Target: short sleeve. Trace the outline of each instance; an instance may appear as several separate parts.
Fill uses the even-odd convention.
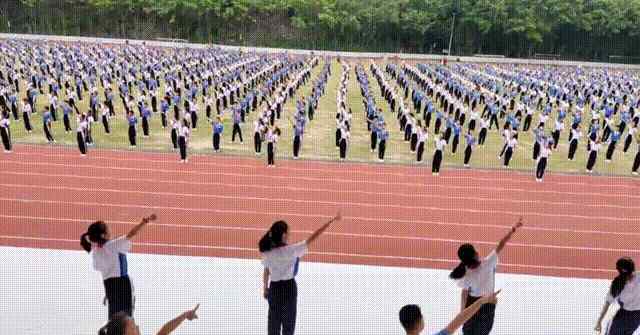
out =
[[[128,239],[124,236],[117,238],[108,242],[108,248],[116,252],[121,253],[128,253],[131,248],[131,243],[129,239]]]
[[[450,335],[446,329],[444,329],[439,332],[433,335]]]
[[[615,298],[612,296],[610,292],[608,294],[607,292],[606,298],[606,302],[610,304],[613,304],[615,302]]]
[[[291,246],[291,251],[294,257],[301,257],[306,254],[308,250],[307,243],[306,241],[303,241],[296,244],[292,245]]]
[[[463,278],[459,280],[457,280],[457,286],[465,290],[469,290],[471,286],[467,280],[465,279],[467,278]]]
[[[493,268],[496,268],[497,266],[498,260],[498,256],[495,250],[494,250],[485,258],[485,262],[490,266]]]

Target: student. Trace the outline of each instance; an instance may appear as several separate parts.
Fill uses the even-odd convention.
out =
[[[109,121],[111,116],[108,107],[105,105],[101,105],[101,118],[105,133],[110,135],[110,126]]]
[[[288,224],[284,221],[276,221],[259,242],[259,250],[262,255],[264,268],[263,275],[263,296],[269,302],[268,323],[268,335],[293,335],[295,330],[297,310],[297,285],[295,280],[299,267],[299,260],[307,253],[308,247],[312,245],[321,234],[328,229],[333,222],[342,220],[339,213],[313,233],[307,240],[292,244],[288,244],[289,230]]]
[[[276,148],[279,137],[281,133],[279,128],[275,126],[275,129],[267,131],[267,167],[275,167],[275,156]]]
[[[618,276],[612,281],[606,300],[599,317],[595,329],[596,332],[602,332],[602,320],[607,313],[611,304],[616,302],[620,305],[620,309],[616,313],[606,334],[609,335],[633,335],[640,326],[640,277],[636,276],[635,265],[632,259],[628,258],[621,258],[616,263],[616,268],[618,272]]]
[[[564,130],[564,122],[561,120],[556,120],[555,125],[554,131],[552,135],[553,141],[553,150],[557,151],[557,149],[562,130]]]
[[[638,170],[640,167],[640,138],[637,139],[638,146],[638,150],[635,156],[634,161],[632,167],[632,174],[634,175],[638,175]]]
[[[12,153],[12,146],[10,128],[10,116],[8,112],[2,112],[0,118],[0,136],[2,139],[3,144],[5,153]]]
[[[128,273],[128,265],[126,255],[131,248],[131,241],[138,233],[143,228],[150,222],[156,220],[155,213],[150,216],[142,218],[141,223],[135,226],[127,235],[112,239],[109,227],[103,221],[98,221],[91,224],[88,228],[87,232],[82,235],[80,239],[80,243],[83,249],[92,256],[92,260],[93,268],[101,273],[104,281],[105,293],[108,304],[108,319],[111,319],[117,312],[124,312],[129,316],[133,316],[134,304],[133,288]]]
[[[340,160],[343,161],[346,159],[346,155],[349,141],[350,141],[350,133],[345,124],[343,124],[341,132],[341,136],[340,140],[339,147]]]
[[[142,122],[143,137],[147,138],[148,136],[149,138],[149,132],[150,128],[149,127],[150,125],[149,120],[151,117],[151,112],[148,107],[147,108],[146,103],[144,104],[143,104],[141,108]]]
[[[465,149],[464,156],[464,167],[469,167],[469,165],[470,159],[474,149],[476,140],[475,139],[470,128],[465,136],[465,138],[467,145]]]
[[[545,147],[541,149],[538,159],[536,171],[536,181],[538,182],[542,182],[543,178],[548,162],[548,158],[551,154],[552,148],[551,143],[547,143]]]
[[[86,134],[88,126],[88,124],[87,119],[85,114],[81,114],[78,119],[78,125],[76,134],[78,146],[80,152],[82,157],[86,156],[87,151]]]
[[[638,126],[634,124],[633,124],[629,129],[628,133],[625,139],[623,150],[624,151],[622,152],[626,154],[633,140],[634,136],[636,136],[638,130]]]
[[[593,167],[594,167],[597,160],[598,151],[599,151],[601,146],[600,139],[596,139],[595,141],[591,140],[590,142],[589,149],[589,154],[586,168],[586,172],[590,174],[593,172]]]
[[[172,150],[177,150],[178,148],[178,133],[180,126],[179,113],[174,113],[174,119],[172,120],[171,127],[171,132]]]
[[[568,160],[572,161],[574,160],[576,151],[580,140],[582,136],[581,127],[579,124],[573,129],[571,129],[571,138],[569,148],[568,156]]]
[[[486,141],[487,131],[487,121],[485,118],[481,118],[480,121],[480,129],[478,139],[478,143],[479,145],[484,147],[485,139]]]
[[[108,323],[99,330],[98,335],[141,335],[139,328],[134,319],[125,313],[121,312],[114,315],[112,319],[110,319]],[[167,323],[160,329],[156,335],[169,335],[175,330],[186,320],[191,321],[198,318],[196,313],[199,307],[199,303],[194,309],[186,311]]]
[[[43,130],[48,143],[54,143],[56,142],[51,132],[51,113],[48,106],[45,107],[45,111],[43,114]]]
[[[497,302],[497,295],[501,292],[499,291],[488,296],[482,297],[459,313],[449,324],[447,327],[434,335],[452,335],[465,323],[475,315],[484,305],[489,304],[495,305]],[[418,335],[424,330],[424,320],[419,306],[415,305],[407,305],[402,307],[399,313],[400,322],[404,329],[407,335]]]
[[[222,119],[219,115],[214,121],[212,125],[213,129],[213,144],[214,152],[217,152],[216,153],[220,151],[220,140],[222,136],[224,128],[222,121]]]
[[[428,131],[426,126],[424,126],[419,128],[417,142],[417,161],[418,163],[422,162],[425,144],[427,140],[428,136]]]
[[[129,110],[127,114],[128,126],[129,124],[128,131],[128,135],[131,148],[136,147],[136,134],[137,136],[136,127],[138,121],[137,118],[134,113],[133,110]]]
[[[461,310],[470,306],[482,297],[492,294],[495,290],[495,274],[498,262],[498,256],[512,236],[523,224],[521,217],[518,221],[502,239],[497,246],[488,256],[481,260],[473,245],[469,244],[464,244],[458,248],[458,256],[461,262],[450,274],[450,278],[457,281],[458,285],[462,288],[461,297]],[[479,312],[463,325],[463,334],[468,335],[488,335],[493,328],[496,304],[486,304],[480,308]]]
[[[31,119],[31,115],[33,111],[31,106],[28,102],[28,98],[23,100],[22,108],[23,120],[25,129],[28,133],[32,133]]]
[[[439,175],[439,173],[442,161],[444,146],[445,148],[447,142],[444,138],[443,134],[440,134],[439,138],[435,141],[435,144],[436,150],[435,150],[432,162],[432,175],[437,176]]]
[[[63,100],[62,104],[63,118],[63,124],[65,128],[65,133],[72,131],[72,129],[70,123],[70,115],[72,111],[71,107],[65,102]]]
[[[389,133],[387,129],[386,128],[386,123],[382,123],[382,125],[378,130],[378,134],[377,136],[379,140],[378,149],[378,161],[380,162],[384,162],[384,158],[386,150],[386,144],[389,137]]]
[[[184,163],[188,162],[187,155],[187,148],[190,136],[190,129],[189,124],[187,119],[183,119],[182,124],[179,130],[178,135],[178,144],[180,151],[180,159],[181,157],[180,163]]]
[[[462,126],[457,122],[459,121],[455,121],[453,125],[453,136],[451,153],[454,154],[457,152],[457,148],[459,143],[461,131],[462,131]]]
[[[235,142],[236,135],[238,135],[240,140],[240,143],[243,143],[242,131],[240,126],[241,120],[241,112],[239,108],[235,108],[233,112],[233,123],[232,138],[232,142]]]
[[[88,113],[86,117],[87,122],[87,126],[85,132],[85,141],[88,146],[92,146],[95,145],[93,140],[92,133],[92,126],[95,121],[95,120],[92,113]]]
[[[261,151],[264,133],[265,128],[261,119],[259,119],[254,122],[254,149],[256,156],[260,155]]]
[[[616,130],[614,131],[613,131],[610,137],[610,141],[606,154],[606,158],[605,163],[610,163],[611,161],[617,145],[618,140],[619,140],[621,135],[619,134],[621,133]]]
[[[512,157],[515,150],[517,146],[518,141],[517,138],[517,133],[514,133],[511,138],[506,143],[506,148],[504,156],[504,163],[503,168],[508,168]]]

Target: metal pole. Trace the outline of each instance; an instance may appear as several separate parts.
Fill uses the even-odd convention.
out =
[[[448,51],[448,56],[451,56],[451,49],[453,37],[455,21],[456,12],[455,14],[455,11],[452,15],[452,20],[450,37]]]

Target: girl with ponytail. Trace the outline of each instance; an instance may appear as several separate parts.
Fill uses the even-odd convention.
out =
[[[130,316],[133,316],[134,303],[133,288],[128,273],[127,259],[126,255],[129,251],[131,247],[131,241],[146,224],[156,219],[155,213],[150,216],[143,218],[140,224],[136,225],[126,236],[111,239],[111,235],[109,227],[103,221],[98,221],[91,224],[88,228],[86,233],[82,234],[80,241],[81,246],[85,251],[91,255],[92,259],[93,268],[101,273],[104,281],[105,293],[105,300],[108,301],[108,319],[119,312],[123,312]]]
[[[308,248],[333,222],[342,220],[339,212],[338,214],[322,226],[304,241],[293,244],[288,244],[289,228],[285,221],[276,221],[259,242],[259,250],[263,257],[264,270],[263,275],[263,296],[269,302],[268,323],[268,335],[294,335],[297,312],[297,285],[295,279],[298,271],[299,259],[307,252]]]
[[[635,265],[632,259],[628,258],[621,258],[616,263],[616,267],[618,274],[611,284],[606,300],[595,328],[598,333],[602,330],[601,324],[604,317],[608,311],[610,305],[616,301],[620,307],[612,321],[608,331],[605,333],[608,335],[632,335],[640,326],[640,280],[635,273]]]
[[[506,235],[501,240],[498,244],[495,250],[490,253],[487,257],[481,260],[479,255],[472,244],[464,244],[458,248],[458,257],[460,260],[460,264],[454,268],[450,274],[450,278],[457,281],[462,290],[461,297],[461,311],[473,304],[484,296],[488,296],[494,293],[495,289],[495,276],[498,260],[498,254],[502,251],[517,229],[523,225],[522,216],[518,221]],[[482,306],[477,313],[463,325],[463,334],[468,335],[488,335],[491,331],[493,326],[495,313],[495,303],[489,303]]]

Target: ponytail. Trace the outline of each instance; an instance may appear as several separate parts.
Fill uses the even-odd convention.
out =
[[[464,244],[459,247],[458,252],[458,257],[462,262],[452,270],[449,276],[452,279],[457,280],[462,278],[465,276],[467,268],[473,268],[477,267],[480,263],[477,257],[477,253],[473,245],[469,244]]]
[[[92,252],[91,251],[91,243],[88,241],[89,233],[85,233],[83,234],[82,234],[80,239],[80,243],[83,249],[88,253]]]
[[[288,232],[288,224],[284,221],[276,221],[271,227],[267,233],[263,236],[259,242],[259,252],[263,253],[267,252],[279,247],[286,245],[283,239],[285,234]]]
[[[104,236],[107,232],[107,227],[105,223],[101,221],[96,221],[89,226],[86,233],[82,234],[80,240],[80,244],[83,249],[88,253],[90,253],[92,249],[92,243],[95,243],[99,245],[103,245],[108,241]]]
[[[613,298],[618,297],[621,293],[626,285],[633,275],[635,271],[635,266],[633,261],[629,258],[622,258],[617,261],[616,268],[620,274],[612,281],[610,288],[610,293]]]

